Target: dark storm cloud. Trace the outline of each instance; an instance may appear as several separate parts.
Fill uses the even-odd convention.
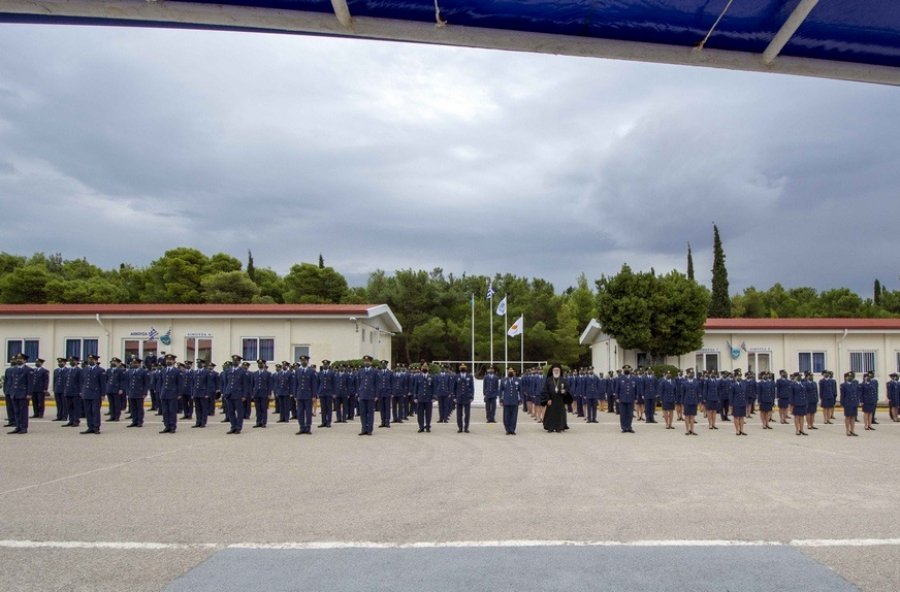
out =
[[[0,197],[14,222],[0,227],[4,250],[60,252],[110,267],[124,261],[144,266],[171,246],[194,246],[208,253],[226,251],[242,259],[251,248],[256,264],[285,272],[295,262],[316,260],[319,253],[357,284],[373,269],[441,268],[453,274],[506,272],[547,278],[563,290],[584,270],[591,280],[628,263],[636,269],[684,269],[687,242],[693,245],[698,279],[709,279],[713,221],[722,231],[733,290],[776,283],[824,288],[845,285],[867,293],[873,277],[897,277],[893,194],[900,174],[900,124],[893,115],[898,89],[797,78],[523,54],[289,36],[121,29],[6,26],[0,41]]]

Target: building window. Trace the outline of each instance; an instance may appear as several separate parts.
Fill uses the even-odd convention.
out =
[[[144,339],[127,339],[123,341],[123,360],[130,363],[130,360],[137,359],[142,362],[147,356],[152,355],[157,358],[158,342],[154,340]]]
[[[292,362],[296,362],[300,360],[300,356],[305,356],[310,357],[310,345],[294,345],[293,348],[294,357]]]
[[[364,327],[362,330],[361,336],[361,340],[364,344],[366,340],[366,330]]]
[[[805,373],[805,372],[822,373],[825,369],[825,352],[799,352],[799,371]]]
[[[66,357],[76,356],[83,360],[90,355],[95,355],[99,354],[99,338],[69,338],[65,340],[65,351]]]
[[[252,338],[242,338],[242,355],[245,360],[253,360],[262,359],[268,361],[274,361],[274,342],[274,338],[264,338],[252,337]]]
[[[6,361],[8,362],[12,357],[23,353],[27,356],[28,360],[32,362],[39,357],[39,339],[9,339],[7,342],[7,352]]]
[[[186,339],[186,355],[185,360],[191,360],[202,359],[210,363],[212,356],[212,339],[208,338],[195,338],[191,337]]]
[[[900,373],[900,351],[899,351],[897,352],[896,353],[896,372]]]
[[[875,370],[876,351],[850,351],[850,370],[857,374],[863,374],[876,371]]]
[[[696,372],[719,372],[719,353],[700,353],[696,355]]]

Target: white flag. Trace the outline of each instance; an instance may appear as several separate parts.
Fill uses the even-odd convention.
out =
[[[507,299],[505,296],[498,306],[496,310],[496,314],[501,316],[506,315],[507,311]]]
[[[522,334],[524,329],[523,324],[523,318],[521,315],[520,318],[512,324],[508,331],[508,336],[513,337]]]

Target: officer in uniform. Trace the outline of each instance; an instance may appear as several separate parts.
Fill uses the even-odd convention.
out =
[[[164,429],[159,433],[176,433],[178,414],[177,409],[178,398],[183,390],[183,373],[176,365],[176,356],[172,354],[165,354],[165,368],[160,370],[159,381],[159,399]]]
[[[357,390],[359,402],[359,415],[361,423],[361,429],[360,436],[368,435],[371,436],[373,432],[374,416],[374,410],[378,397],[378,373],[372,366],[373,357],[366,355],[363,357],[364,365],[359,370],[357,374]]]
[[[218,386],[221,393],[221,402],[224,418],[219,423],[232,423],[231,418],[231,411],[229,411],[231,404],[230,400],[232,389],[232,379],[234,371],[234,365],[236,364],[231,361],[226,361],[223,365],[223,371],[219,374],[218,381]],[[240,359],[240,355],[235,357]],[[239,360],[235,363],[239,364]]]
[[[517,420],[520,403],[523,397],[521,389],[521,380],[516,377],[514,367],[507,367],[507,376],[502,379],[499,384],[500,402],[503,412],[503,421],[506,435],[516,435]]]
[[[378,396],[377,405],[381,421],[379,428],[390,428],[392,391],[393,379],[393,372],[389,369],[387,360],[381,360],[381,368],[378,372]]]
[[[214,405],[214,382],[211,381],[209,369],[206,366],[206,360],[197,357],[196,362],[196,367],[190,377],[192,384],[191,390],[196,418],[195,424],[191,428],[205,428],[207,423],[210,410]]]
[[[331,369],[331,361],[326,359],[322,361],[322,368],[319,372],[317,377],[318,383],[318,396],[321,413],[321,423],[316,427],[323,428],[330,428],[332,425],[333,417],[334,397],[336,393],[336,375],[335,371]]]
[[[120,421],[122,410],[120,397],[124,390],[124,370],[121,366],[121,360],[116,357],[110,358],[110,366],[106,373],[106,383],[105,392],[108,404],[110,421],[115,422]]]
[[[15,365],[10,368],[5,375],[4,384],[5,393],[8,393],[9,401],[12,405],[12,425],[7,427],[15,427],[9,434],[26,434],[29,426],[29,407],[33,389],[33,381],[34,375],[33,370],[25,365],[28,357],[23,354],[19,354],[15,359]]]
[[[667,370],[664,375],[663,379],[659,381],[657,390],[660,398],[663,414],[666,429],[675,429],[673,425],[673,418],[676,398],[675,395],[675,383],[671,376],[671,372]]]
[[[900,407],[900,382],[898,382],[898,373],[890,373],[890,379],[886,385],[887,396],[889,404],[890,416],[892,421],[896,422],[900,421],[898,417],[898,407]]]
[[[194,404],[193,399],[194,375],[195,371],[193,367],[193,360],[186,360],[183,372],[183,390],[181,400],[181,407],[183,414],[181,419],[188,420],[193,419],[193,412]]]
[[[283,361],[281,365],[281,370],[277,372],[274,378],[274,388],[276,400],[276,406],[279,417],[276,423],[289,423],[290,419],[292,393],[293,373],[290,368],[290,362]]]
[[[66,371],[64,392],[66,399],[66,407],[68,411],[68,422],[61,427],[79,427],[82,410],[81,392],[82,378],[82,369],[79,364],[79,358],[76,356],[70,356],[69,361],[70,366]]]
[[[629,364],[622,367],[623,375],[619,381],[617,387],[617,396],[620,419],[620,426],[623,433],[634,433],[632,426],[632,422],[634,414],[634,405],[638,395],[640,379],[632,375],[632,368]]]
[[[396,370],[392,378],[392,399],[391,404],[393,423],[402,423],[406,416],[404,411],[405,401],[409,391],[409,376],[405,366],[399,363]]]
[[[49,371],[43,367],[44,361],[39,358],[35,360],[35,366],[33,370],[33,374],[31,398],[34,418],[43,418],[45,411],[45,402],[46,398],[49,393],[50,383],[50,378]]]
[[[347,371],[346,365],[342,364],[335,373],[335,397],[334,408],[336,417],[335,418],[335,423],[346,423],[348,411],[350,394],[350,375]]]
[[[447,423],[449,416],[449,398],[452,392],[451,385],[451,377],[447,370],[446,366],[442,364],[440,373],[437,376],[434,395],[438,402],[438,406],[439,416],[438,423]]]
[[[813,378],[813,372],[806,371],[802,383],[807,393],[807,412],[806,417],[807,429],[814,430],[819,429],[814,426],[815,415],[818,411],[819,397],[818,387]]]
[[[411,385],[413,396],[416,406],[416,412],[419,429],[418,433],[426,432],[430,433],[433,408],[433,395],[437,379],[430,375],[428,366],[423,364],[420,369],[420,373],[411,377]]]
[[[68,416],[68,412],[66,404],[65,390],[66,372],[67,374],[66,359],[61,357],[57,359],[58,366],[53,373],[53,390],[56,407],[56,418],[52,421],[65,421]]]
[[[654,373],[651,369],[647,369],[643,382],[643,394],[646,423],[657,423],[655,419],[655,415],[658,386],[658,382]]]
[[[843,409],[846,434],[848,436],[858,436],[855,432],[855,424],[857,417],[858,407],[860,403],[860,390],[858,382],[854,380],[854,372],[848,372],[844,374],[844,381],[840,386],[840,402]]]
[[[12,378],[15,369],[18,363],[18,356],[12,356],[9,360],[9,366],[4,370],[3,389],[7,419],[7,423],[4,427],[16,427],[15,408],[13,401],[10,395],[10,390],[12,383]]]
[[[299,357],[301,364],[295,372],[295,388],[294,397],[297,402],[297,415],[300,428],[296,435],[311,435],[311,428],[313,412],[318,394],[318,380],[317,373],[308,365],[309,357],[304,355]]]
[[[101,422],[101,405],[106,389],[106,372],[99,364],[99,357],[95,354],[89,354],[88,359],[88,367],[83,373],[82,398],[87,426],[85,431],[79,432],[83,434],[99,434]]]
[[[792,374],[790,397],[791,414],[793,415],[796,435],[809,435],[803,430],[807,407],[808,405],[807,392],[804,386],[801,382],[801,374],[799,372]]]
[[[698,407],[702,397],[700,383],[694,376],[694,372],[693,368],[688,368],[686,375],[681,384],[681,397],[683,417],[685,422],[685,435],[697,435],[694,429]]]
[[[788,379],[787,372],[783,369],[779,371],[780,376],[775,382],[775,392],[778,404],[781,424],[788,424],[787,420],[789,417],[788,413],[789,401],[792,387],[791,386],[792,381]]]
[[[453,396],[453,401],[456,406],[456,414],[458,429],[458,433],[469,433],[469,427],[471,411],[471,404],[474,398],[474,378],[468,373],[466,364],[461,364],[459,368],[459,374]]]
[[[267,368],[265,359],[257,359],[257,365],[258,369],[251,374],[251,395],[256,414],[256,422],[253,428],[265,428],[267,424],[269,401],[274,389],[273,386],[272,374]]]
[[[488,367],[487,372],[483,379],[483,396],[485,404],[486,418],[486,423],[496,423],[495,418],[497,406],[497,399],[499,395],[499,379],[495,372],[496,367],[492,365]]]
[[[127,371],[125,381],[125,388],[132,420],[130,424],[125,427],[142,427],[144,419],[144,400],[149,388],[149,373],[141,364],[139,359],[135,358],[132,362],[132,367]]]

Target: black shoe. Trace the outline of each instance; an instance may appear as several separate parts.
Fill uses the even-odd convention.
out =
[[[128,428],[134,427],[137,427],[137,425],[136,423],[132,423],[126,426]]]
[[[10,423],[5,424],[4,427],[11,427],[15,428],[16,426],[16,424],[10,422]]]
[[[648,420],[647,423],[651,423],[654,424],[659,423],[655,420]]]
[[[197,428],[204,427],[198,424],[196,424],[189,427],[193,428]]]
[[[63,418],[57,418],[52,420],[53,422],[66,421]]]
[[[421,428],[416,432],[419,433],[423,433],[425,430],[422,428]]]
[[[430,433],[432,428],[428,427],[424,430],[428,433]]]
[[[463,433],[463,430],[459,429],[457,433]]]
[[[633,434],[635,433],[633,429],[629,429],[628,432]]]
[[[358,434],[359,436],[363,436],[368,434],[367,432],[363,431]]]
[[[162,430],[158,433],[170,433],[173,431],[168,428],[166,428]]]
[[[466,433],[470,433],[468,428],[463,431]]]
[[[276,424],[277,423],[288,423],[288,420],[277,420]]]
[[[79,432],[81,434],[91,434],[95,432],[94,430],[90,429],[87,430]]]
[[[21,430],[18,428],[17,428],[12,431],[6,433],[9,434],[16,434],[21,433]]]
[[[221,423],[230,423],[230,420],[226,419],[224,419],[219,422]]]
[[[260,424],[256,424],[251,427],[253,428],[258,428],[262,426]]]

